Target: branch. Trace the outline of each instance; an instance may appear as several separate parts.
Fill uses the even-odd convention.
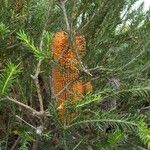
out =
[[[47,110],[43,112],[41,111],[37,111],[31,107],[25,104],[20,102],[15,99],[11,98],[7,96],[6,98],[0,99],[2,100],[6,100],[6,99],[12,102],[14,102],[14,103],[19,105],[20,106],[21,106],[30,111],[34,114],[32,115],[36,115],[37,117],[46,116],[50,117],[52,115],[50,115],[48,110],[47,112]]]
[[[43,100],[40,88],[39,80],[38,77],[41,71],[40,72],[41,68],[40,69],[41,65],[41,60],[40,60],[37,65],[36,71],[34,77],[32,74],[31,76],[35,83],[36,88],[37,90],[38,98],[40,105],[40,111],[43,112],[44,112]]]
[[[67,30],[70,34],[71,29],[70,31],[70,28],[69,22],[68,18],[65,6],[65,0],[59,0],[61,7],[62,8],[65,21]]]
[[[29,126],[34,129],[37,130],[37,128],[33,126],[20,117],[21,116],[16,115],[16,119],[17,118],[22,121]]]
[[[21,138],[19,136],[13,145],[10,150],[15,150],[16,147],[20,141]]]
[[[21,106],[30,111],[34,114],[38,116],[41,115],[41,112],[36,111],[36,110],[29,106],[16,100],[17,99],[10,98],[9,96],[5,97],[10,101],[15,103],[19,105],[20,106]]]
[[[38,77],[41,71],[41,65],[42,61],[40,60],[37,65],[35,73],[35,75],[31,75],[32,79],[34,80],[37,91],[39,103],[40,105],[40,111],[43,112],[44,112],[43,100],[40,88],[40,86],[39,82]],[[46,20],[44,25],[42,34],[39,47],[42,52],[43,43],[44,33],[44,32],[47,26],[49,16],[50,14],[51,6],[49,3],[49,7],[46,15]]]

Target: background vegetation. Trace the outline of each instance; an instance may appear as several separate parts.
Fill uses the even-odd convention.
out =
[[[57,1],[53,0],[1,0],[0,3],[0,150],[26,150],[30,149],[35,150],[63,149],[68,150],[84,149],[95,150],[127,150],[143,150],[150,149],[150,120],[149,116],[150,112],[150,68],[150,11],[144,12],[142,3],[135,11],[132,6],[139,0],[71,0],[65,1],[61,0]],[[75,32],[84,35],[86,40],[86,55],[81,59],[83,65],[79,67],[83,80],[92,82],[93,88],[93,92],[85,95],[84,99],[74,105],[70,105],[68,109],[74,109],[78,111],[76,118],[70,124],[64,124],[60,119],[58,115],[57,109],[54,104],[55,100],[52,96],[51,88],[52,70],[54,63],[51,47],[51,44],[55,33],[62,30],[68,32],[69,36],[74,36]]]

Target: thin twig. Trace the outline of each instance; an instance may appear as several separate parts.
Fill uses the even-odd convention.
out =
[[[16,119],[17,118],[32,128],[36,130],[37,130],[37,128],[30,124],[20,117],[21,116],[16,115]]]
[[[67,30],[70,34],[70,24],[69,23],[67,14],[65,6],[65,1],[63,0],[59,0],[61,7],[63,11],[64,19],[65,19],[66,27]]]
[[[39,142],[40,141],[36,140],[33,142],[32,150],[37,150]]]
[[[33,115],[38,116],[36,117],[45,116],[49,116],[47,117],[51,116],[48,111],[43,112],[39,111],[37,111],[31,107],[21,102],[16,100],[17,99],[10,98],[12,97],[6,96],[8,97],[1,99],[4,100],[8,100],[15,103],[15,104],[19,104],[18,105],[23,107],[33,113]]]
[[[72,149],[75,150],[79,147],[79,145],[84,141],[84,137],[83,139],[79,141],[77,145]]]
[[[148,107],[142,107],[140,110],[150,109],[150,106],[146,106]]]
[[[136,56],[130,61],[126,64],[123,66],[122,66],[116,70],[122,70],[127,67],[131,64],[135,62],[144,52],[146,52],[145,48],[144,50],[143,50]]]
[[[41,62],[41,60],[40,60],[37,65],[35,75],[33,76],[32,74],[31,76],[35,83],[36,88],[37,90],[38,98],[40,105],[40,111],[43,112],[44,112],[43,100],[40,88],[40,86],[38,77],[40,73],[41,68],[40,70]]]
[[[20,45],[20,42],[19,44],[15,44],[7,47],[6,49],[9,50],[7,49],[11,49]]]
[[[17,139],[10,150],[15,150],[15,149],[18,144],[20,140],[20,137],[17,138]]]
[[[91,72],[98,71],[103,71],[111,73],[117,71],[114,69],[105,68],[102,66],[96,66],[95,68],[91,68],[87,69]]]
[[[33,114],[38,115],[41,113],[37,111],[31,107],[25,104],[20,102],[15,99],[9,97],[9,96],[5,97],[10,101],[11,101],[19,105],[20,106],[21,106],[32,112]]]

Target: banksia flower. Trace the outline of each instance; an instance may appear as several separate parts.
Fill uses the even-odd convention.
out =
[[[62,58],[60,58],[60,65],[63,65],[63,67],[73,70],[76,69],[78,62],[75,54],[72,49],[67,49],[69,50],[64,50],[66,51],[62,54]]]
[[[84,92],[84,88],[90,92],[91,92],[92,88],[91,86],[90,88],[90,82],[89,84],[83,85],[82,81],[78,79],[80,77],[80,73],[78,67],[78,63],[79,63],[76,55],[69,42],[68,35],[66,32],[62,31],[56,33],[54,39],[52,43],[52,51],[54,60],[57,62],[57,65],[53,67],[52,72],[52,84],[54,95],[56,95],[56,99],[55,103],[59,113],[59,115],[63,122],[68,123],[72,120],[76,113],[74,112],[67,114],[67,110],[65,106],[66,103],[71,101],[71,103],[82,99],[83,97]],[[85,44],[85,38],[81,35],[79,35],[75,37],[76,46],[78,51],[78,54],[82,57],[85,53],[85,49],[86,51]]]
[[[56,96],[57,94],[57,104],[56,102],[57,106],[58,108],[60,104],[64,101],[65,97],[65,91],[61,91],[63,92],[60,91],[64,88],[65,82],[64,84],[63,76],[59,68],[58,67],[54,67],[52,70],[52,74],[53,78],[52,80],[53,86],[53,91]]]
[[[52,45],[52,49],[53,55],[54,60],[57,60],[57,62],[60,58],[62,53],[65,48],[67,49],[68,37],[67,33],[63,31],[59,32],[58,31],[55,35]]]
[[[78,49],[79,54],[82,56],[86,53],[86,44],[84,36],[80,35],[79,35],[75,37],[76,41],[76,45]]]

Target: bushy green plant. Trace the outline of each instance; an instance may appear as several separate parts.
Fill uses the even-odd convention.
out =
[[[91,1],[87,0],[69,1],[60,0],[56,1],[52,0],[24,0],[12,1],[2,0],[0,7],[0,90],[0,125],[2,129],[0,128],[0,141],[0,148],[5,149],[18,149],[22,150],[31,149],[41,149],[43,150],[56,149],[74,150],[79,149],[109,150],[120,149],[150,149],[149,109],[150,89],[150,74],[149,70],[150,64],[150,49],[150,11],[143,12],[143,3],[136,10],[132,7],[138,0],[128,1],[130,0],[110,0],[112,1],[100,0]],[[69,113],[73,110],[79,112],[69,124],[65,124],[59,117],[58,110],[54,104],[55,100],[53,96],[52,81],[52,67],[58,63],[53,60],[51,47],[53,36],[56,32],[62,30],[68,32],[71,42],[74,38],[74,32],[85,35],[87,53],[81,61],[80,76],[84,81],[91,81],[93,86],[93,93],[86,94],[83,99],[76,103],[66,103],[66,107]]]

